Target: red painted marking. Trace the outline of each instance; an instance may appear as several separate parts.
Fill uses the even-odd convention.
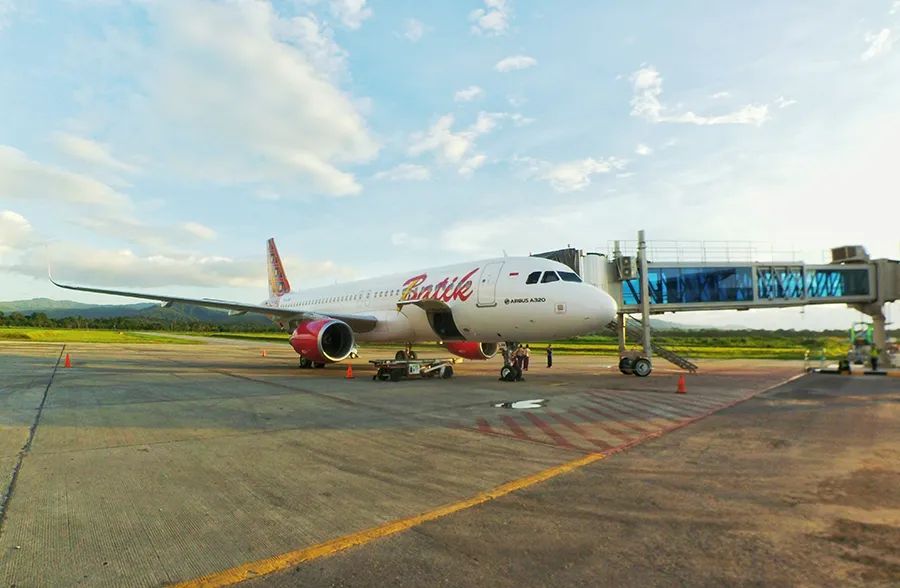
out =
[[[642,442],[660,437],[665,434],[688,426],[711,415],[744,402],[760,394],[779,387],[791,382],[801,377],[806,374],[801,374],[787,379],[775,385],[762,390],[754,391],[724,405],[715,407],[699,415],[653,432],[647,434],[622,445],[608,450],[605,455],[610,456],[627,450]]]
[[[666,411],[680,415],[682,418],[696,414],[696,411],[688,408],[666,405],[659,406],[663,403],[656,403],[650,402],[630,396],[615,396],[614,400],[628,403],[636,408],[646,408],[652,412],[657,411]],[[670,415],[664,418],[672,418]]]
[[[486,433],[493,433],[493,429],[486,419],[482,418],[477,418],[477,424],[479,432]]]
[[[531,439],[529,436],[512,417],[503,415],[501,418],[504,422],[513,432],[516,437],[529,440]]]
[[[641,421],[645,421],[655,418],[659,418],[658,416],[650,413],[637,412],[625,406],[599,398],[593,397],[589,397],[585,399],[589,402],[592,402],[610,410],[626,415]],[[621,423],[632,428],[634,428],[625,421],[620,421]]]
[[[583,409],[593,412],[609,420],[612,420],[622,425],[640,433],[645,433],[647,430],[620,420],[608,414],[589,406],[584,406]],[[607,426],[601,421],[597,421],[598,426],[599,426],[612,435],[617,436],[625,440],[629,440],[633,438],[627,434]],[[581,414],[574,409],[569,409],[572,413],[581,416]]]
[[[590,435],[591,434],[564,416],[546,409],[546,413],[560,423],[581,436],[594,445],[604,449],[612,447],[611,445],[603,441],[598,440]]]
[[[523,415],[559,445],[572,448],[575,447],[571,443],[556,431],[548,424],[533,413],[527,412]]]
[[[699,405],[683,403],[680,398],[659,397],[654,396],[649,399],[641,399],[646,402],[648,401],[659,404],[665,407],[675,409],[689,414],[689,416],[693,416],[699,410],[704,410],[719,403],[708,405]]]

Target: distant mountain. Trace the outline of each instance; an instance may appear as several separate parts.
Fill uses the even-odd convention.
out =
[[[165,309],[157,303],[141,303],[118,305],[106,305],[88,304],[64,300],[55,300],[44,298],[34,298],[36,299],[0,302],[0,312],[7,314],[14,312],[29,314],[39,312],[45,313],[49,318],[58,319],[68,317],[101,318],[135,317],[150,318],[171,321],[186,321],[219,324],[238,324],[269,325],[273,324],[269,319],[261,315],[250,314],[238,316],[230,316],[224,311],[189,305],[178,304]]]

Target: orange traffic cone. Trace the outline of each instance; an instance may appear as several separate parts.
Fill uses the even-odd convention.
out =
[[[261,357],[267,357],[267,353],[266,349],[262,349],[261,352]]]
[[[72,363],[70,357],[71,356],[67,353],[65,357],[64,367],[66,368],[70,368],[72,367]]]
[[[684,394],[687,392],[686,385],[686,380],[684,374],[680,374],[677,387],[677,394]]]
[[[353,379],[354,377],[353,373],[352,364],[347,363],[347,369],[345,377],[345,379]]]

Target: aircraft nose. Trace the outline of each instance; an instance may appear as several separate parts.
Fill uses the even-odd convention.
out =
[[[598,288],[594,288],[594,293],[593,310],[592,314],[594,318],[595,326],[599,329],[606,327],[611,321],[615,320],[617,312],[617,303],[608,293]]]

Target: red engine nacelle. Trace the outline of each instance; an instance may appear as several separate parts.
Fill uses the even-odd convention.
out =
[[[333,319],[327,318],[300,323],[293,332],[290,339],[290,344],[299,355],[313,362],[320,363],[331,363],[341,361],[349,356],[354,345],[354,337],[352,329],[344,322]]]
[[[471,341],[462,341],[460,342],[445,342],[444,344],[448,351],[454,355],[468,359],[479,360],[484,360],[492,358],[498,351],[498,343],[483,343]]]

